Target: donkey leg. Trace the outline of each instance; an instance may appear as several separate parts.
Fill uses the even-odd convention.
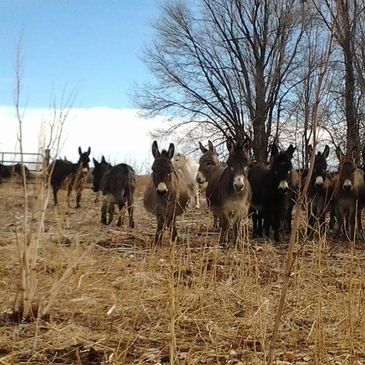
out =
[[[80,204],[81,198],[82,190],[78,190],[80,191],[77,191],[76,196],[76,208],[80,208]]]
[[[127,204],[128,202],[128,206],[129,222],[129,226],[130,228],[134,228],[135,227],[134,216],[134,207],[133,205],[134,203],[132,198],[129,198]]]
[[[107,215],[108,203],[105,201],[103,201],[103,204],[101,210],[101,222],[102,224],[106,225],[108,224],[107,221]]]
[[[67,206],[70,207],[70,199],[72,191],[72,186],[70,183],[67,187]]]
[[[121,227],[124,223],[125,205],[124,201],[119,201],[118,204],[119,212],[118,216],[117,227]]]
[[[177,237],[176,222],[176,216],[174,215],[171,222],[171,233],[172,241],[175,241]]]
[[[221,231],[219,243],[224,245],[228,243],[229,227],[229,222],[227,218],[222,216],[220,218]]]
[[[279,233],[280,228],[280,224],[281,218],[279,213],[277,210],[273,216],[272,223],[274,234],[274,238],[275,242],[280,242],[280,231]]]
[[[271,211],[269,210],[265,210],[263,213],[263,224],[264,228],[265,236],[269,238],[270,236],[270,230],[272,222],[271,221]]]
[[[115,210],[114,203],[109,202],[108,207],[108,213],[109,217],[107,225],[108,224],[109,226],[113,220]]]
[[[252,237],[253,239],[257,238],[258,222],[258,215],[255,209],[250,208],[249,214],[251,215],[252,223]]]
[[[164,225],[164,217],[160,215],[158,215],[157,218],[157,225],[155,237],[154,243],[157,244],[163,243],[162,242],[163,231]]]
[[[237,245],[239,239],[239,235],[241,227],[241,219],[242,218],[238,217],[233,224],[233,228],[232,226],[233,232],[233,241],[234,245]]]
[[[199,209],[200,207],[200,198],[199,189],[196,189],[195,194],[195,208]]]
[[[54,187],[53,188],[53,193],[54,201],[54,205],[56,206],[58,205],[58,201],[57,197],[58,189]]]

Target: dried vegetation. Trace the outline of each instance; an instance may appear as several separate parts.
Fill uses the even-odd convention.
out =
[[[156,222],[142,208],[142,194],[145,178],[139,177],[136,198],[136,228],[132,230],[124,226],[120,229],[113,225],[104,228],[100,224],[100,208],[90,188],[84,191],[80,209],[66,208],[65,192],[61,192],[59,209],[55,210],[51,201],[47,210],[35,269],[37,278],[36,303],[35,313],[46,306],[55,283],[60,283],[57,294],[47,317],[23,321],[12,312],[19,282],[19,262],[17,253],[16,236],[22,221],[24,194],[21,185],[4,183],[0,187],[0,364],[160,364],[172,362],[176,364],[264,364],[267,358],[276,308],[278,303],[286,256],[286,245],[275,245],[270,242],[248,240],[246,231],[240,247],[223,250],[217,246],[219,236],[210,230],[212,219],[203,203],[200,210],[188,212],[178,223],[181,239],[174,245],[169,244],[167,234],[161,247],[152,247]],[[296,258],[278,339],[275,364],[365,364],[365,246],[363,241],[356,245],[324,238],[315,242],[304,242],[300,236],[296,246]],[[28,185],[29,218],[37,219],[37,185]],[[70,271],[64,281],[59,282],[66,270]]]

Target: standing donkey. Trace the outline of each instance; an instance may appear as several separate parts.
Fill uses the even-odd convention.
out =
[[[307,236],[312,237],[315,232],[322,234],[325,232],[325,218],[326,212],[330,209],[330,205],[333,197],[333,190],[331,184],[331,177],[327,170],[327,160],[330,150],[327,144],[322,152],[318,151],[315,157],[312,174],[307,193],[308,209],[308,219]],[[302,188],[305,184],[305,180],[307,177],[308,170],[304,170],[302,176],[303,179]],[[308,148],[308,156],[311,156],[313,150],[310,144]]]
[[[339,161],[339,171],[338,176],[335,180],[335,208],[337,220],[337,229],[336,236],[340,237],[344,236],[351,240],[355,240],[355,227],[357,222],[358,231],[362,234],[361,213],[365,203],[365,195],[364,174],[363,170],[357,167],[358,154],[356,146],[352,151],[349,157],[343,154],[339,146],[335,150]]]
[[[279,151],[277,146],[273,145],[271,150],[272,160],[269,167],[264,165],[258,164],[251,167],[248,173],[248,179],[252,188],[252,194],[251,211],[253,223],[253,238],[260,237],[263,235],[263,230],[262,221],[264,224],[265,235],[269,238],[271,227],[274,232],[274,240],[278,242],[280,238],[279,230],[281,221],[287,219],[291,218],[291,212],[292,206],[291,199],[292,159],[295,148],[291,144],[286,151]]]
[[[208,149],[206,148],[199,141],[199,148],[203,154],[199,160],[199,165],[198,172],[196,177],[196,181],[200,184],[208,184],[214,185],[220,178],[223,172],[225,167],[219,161],[218,155],[212,143],[209,139],[208,144]],[[218,217],[213,211],[213,229],[218,229],[219,227]],[[206,189],[206,198],[207,206],[209,207],[211,203],[211,195],[212,191]]]
[[[194,208],[200,208],[200,188],[199,184],[196,180],[196,176],[199,168],[199,164],[194,161],[187,155],[180,153],[176,153],[173,158],[172,163],[175,169],[178,170],[181,175],[185,180],[189,189],[189,191],[194,201]]]
[[[119,210],[119,215],[117,225],[119,227],[123,224],[123,220],[125,208],[128,210],[129,218],[129,227],[134,229],[134,220],[133,216],[134,210],[134,194],[136,181],[135,180],[135,173],[133,168],[126,164],[118,164],[114,166],[106,162],[103,155],[100,163],[94,159],[93,182],[93,191],[97,192],[101,191],[103,196],[103,202],[101,210],[101,224],[109,225],[112,222],[114,214],[114,207],[117,203]]]
[[[78,147],[79,157],[78,163],[74,163],[60,159],[53,161],[48,168],[48,172],[50,175],[50,183],[53,189],[54,203],[56,207],[58,203],[57,196],[58,191],[62,188],[67,188],[67,201],[69,206],[69,201],[72,190],[76,190],[76,208],[80,207],[81,194],[84,187],[86,176],[89,169],[90,158],[89,157],[91,150],[90,146],[86,152],[82,152],[81,147]]]
[[[219,218],[219,222],[221,227],[220,244],[227,245],[230,239],[229,234],[232,229],[232,237],[233,243],[236,244],[238,240],[242,219],[247,217],[251,199],[251,188],[246,175],[249,162],[248,153],[248,141],[236,143],[230,138],[227,141],[227,148],[229,152],[229,156],[227,162],[227,166],[219,174],[219,178],[211,179],[208,182],[206,193],[210,200],[210,208],[214,215]]]
[[[185,181],[173,167],[172,160],[175,148],[173,143],[170,143],[168,150],[159,151],[157,140],[152,143],[152,153],[154,160],[152,167],[152,171],[151,178],[145,189],[143,201],[145,209],[150,213],[154,214],[157,218],[157,227],[155,237],[155,243],[161,243],[164,229],[165,227],[170,228],[172,235],[172,240],[175,240],[177,236],[176,223],[176,216],[183,214],[186,208],[189,198],[188,188]]]

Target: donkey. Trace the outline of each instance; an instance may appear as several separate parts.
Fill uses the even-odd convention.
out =
[[[197,175],[196,180],[200,185],[205,184],[207,187],[209,184],[215,184],[215,181],[219,181],[225,167],[219,161],[218,154],[215,149],[212,142],[209,139],[208,144],[208,149],[206,148],[199,141],[199,148],[203,154],[199,160],[199,166]],[[219,229],[219,220],[217,215],[213,211],[213,229]],[[211,201],[210,190],[208,191],[206,186],[206,198],[207,206],[210,207]]]
[[[106,162],[105,157],[102,155],[101,161],[99,162],[94,158],[93,157],[94,168],[92,171],[92,189],[96,194],[96,196],[94,202],[97,203],[99,199],[100,188],[101,184],[103,178],[106,173],[112,166],[110,163]]]
[[[339,146],[336,149],[336,154],[339,161],[339,171],[337,179],[335,179],[335,208],[338,225],[337,226],[336,237],[346,236],[351,240],[355,239],[355,233],[356,219],[357,221],[358,231],[362,234],[361,212],[365,204],[365,196],[364,173],[362,169],[358,168],[356,162],[358,158],[357,148],[356,147],[351,151],[351,155],[348,157],[344,155]]]
[[[210,208],[214,215],[218,217],[221,227],[220,244],[226,245],[229,241],[229,234],[232,228],[232,239],[234,244],[237,244],[242,220],[248,215],[251,199],[251,188],[247,178],[247,168],[249,163],[248,152],[248,141],[236,143],[230,138],[227,141],[227,148],[229,152],[229,156],[227,162],[227,166],[218,174],[220,178],[211,178],[208,182],[206,193],[210,201]]]
[[[53,161],[48,168],[48,172],[50,175],[50,183],[53,189],[54,203],[56,207],[58,203],[57,196],[58,191],[62,188],[67,188],[67,201],[69,206],[69,200],[72,190],[76,190],[76,208],[80,207],[81,194],[84,186],[84,181],[89,168],[90,157],[89,157],[91,150],[90,146],[86,152],[82,152],[81,147],[78,147],[79,157],[78,163],[74,163],[60,159]]]
[[[252,188],[252,195],[251,210],[253,225],[253,238],[262,237],[263,233],[262,221],[263,221],[265,234],[268,238],[270,234],[271,227],[274,232],[274,239],[276,242],[280,241],[280,233],[279,235],[280,224],[282,220],[291,220],[287,223],[289,230],[291,225],[292,194],[291,188],[292,168],[292,159],[295,148],[291,144],[286,151],[279,152],[278,147],[274,144],[271,151],[272,159],[270,166],[258,164],[251,167],[248,172],[248,179]]]
[[[312,174],[307,193],[308,207],[308,220],[307,235],[311,237],[315,231],[322,234],[325,232],[325,217],[326,213],[330,208],[333,196],[333,190],[331,186],[331,176],[327,171],[327,160],[330,150],[327,144],[322,152],[318,151],[315,157]],[[302,186],[304,186],[306,178],[309,170],[305,169],[302,174],[303,182]],[[308,156],[311,156],[313,150],[311,144],[308,148]]]
[[[194,200],[194,208],[200,208],[200,186],[196,180],[196,176],[199,168],[199,164],[194,161],[187,155],[180,153],[176,153],[173,158],[172,163],[175,169],[178,170],[181,175],[184,179],[189,189],[190,193]]]
[[[1,163],[0,164],[0,178],[14,178],[16,175],[20,177],[23,177],[23,173],[25,174],[25,178],[28,179],[30,176],[30,172],[28,168],[26,166],[19,163],[11,165],[5,165]]]
[[[179,173],[174,168],[171,160],[173,157],[175,148],[173,143],[170,143],[168,150],[159,151],[157,140],[152,143],[152,154],[154,158],[152,169],[151,178],[145,189],[143,201],[145,209],[150,213],[154,214],[157,218],[157,227],[154,242],[157,244],[162,242],[164,228],[170,228],[172,236],[172,240],[175,240],[177,236],[176,223],[176,216],[183,214],[186,208],[189,198],[189,192],[186,183]]]
[[[123,224],[124,208],[127,208],[129,217],[129,227],[133,229],[135,225],[133,216],[134,210],[134,193],[136,184],[135,173],[134,169],[129,165],[122,163],[114,166],[109,169],[102,178],[101,189],[103,197],[103,202],[101,210],[101,223],[107,225],[112,222],[114,213],[114,205],[117,204],[119,209],[119,217],[117,223],[118,228]],[[109,219],[106,218],[109,212]]]

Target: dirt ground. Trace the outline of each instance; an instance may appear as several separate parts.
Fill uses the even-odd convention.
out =
[[[19,261],[16,239],[24,222],[24,193],[20,184],[0,183],[0,364],[168,364],[171,357],[175,364],[265,364],[267,357],[282,283],[286,257],[286,244],[276,245],[268,241],[249,240],[249,225],[245,228],[244,237],[239,247],[223,249],[218,246],[218,233],[211,231],[212,218],[203,202],[200,210],[189,210],[178,222],[180,234],[176,245],[170,244],[167,233],[162,246],[156,247],[152,244],[156,225],[155,218],[147,214],[142,205],[143,191],[147,177],[139,177],[135,201],[135,229],[113,225],[105,227],[100,224],[100,203],[94,203],[95,195],[90,189],[84,190],[80,209],[67,208],[64,191],[59,194],[60,206],[56,210],[50,198],[39,246],[36,273],[37,280],[36,305],[41,308],[48,301],[51,288],[76,261],[80,261],[63,283],[47,319],[21,321],[11,316],[19,286]],[[275,360],[277,364],[365,364],[365,245],[362,241],[355,245],[330,239],[306,242],[299,234],[296,250],[296,258],[278,338]],[[38,185],[29,185],[28,215],[30,224],[36,230],[41,208],[37,200]]]

